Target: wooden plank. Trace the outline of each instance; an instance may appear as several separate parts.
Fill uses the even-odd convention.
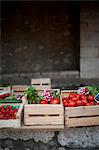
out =
[[[16,119],[19,118],[21,119],[22,115],[21,112],[22,114],[23,107],[23,103],[21,103],[17,113],[16,114]]]
[[[9,86],[7,87],[0,87],[0,92],[6,92],[11,93],[11,87]]]
[[[59,104],[55,104],[57,105],[53,104],[55,105],[51,104],[53,105],[49,104],[30,104],[32,105],[29,104],[27,105],[25,105],[24,108],[24,113],[27,114],[63,114],[63,107]]]
[[[23,124],[22,125],[21,127],[16,127],[12,128],[14,127],[8,128],[0,128],[0,130],[4,131],[2,130],[7,131],[26,131],[27,130],[31,132],[32,131],[60,131],[64,130],[64,125],[59,125],[61,124],[57,125],[37,125],[39,126],[35,125],[31,126],[33,125],[29,126],[28,124],[27,126]]]
[[[99,125],[99,116],[95,117],[88,117],[84,118],[86,117],[80,118],[65,118],[65,123],[66,127],[75,127],[84,126],[88,126]]]
[[[56,125],[60,124],[63,124],[63,115],[57,116],[48,116],[44,115],[46,116],[41,117],[43,116],[39,117],[41,116],[30,116],[32,117],[28,116],[30,117],[25,117],[24,123],[26,124],[24,125],[46,125],[44,124],[48,125],[46,124],[52,124],[50,125],[55,124],[53,125],[58,124]]]
[[[14,85],[16,86],[12,86],[12,91],[20,91],[24,92],[24,90],[30,86],[27,85]]]
[[[65,107],[65,117],[75,117],[75,119],[78,115],[78,117],[81,116],[88,116],[99,115],[99,106],[80,106],[78,107]]]
[[[31,83],[37,90],[46,89],[51,89],[51,79],[49,78],[39,78],[35,79],[31,79]]]
[[[11,119],[7,120],[0,120],[0,128],[6,128],[10,127],[15,128],[19,128],[21,124],[21,120],[19,119]]]
[[[17,95],[15,96],[22,95],[23,94],[25,90],[30,86],[27,85],[14,85],[16,86],[12,86],[12,95]]]

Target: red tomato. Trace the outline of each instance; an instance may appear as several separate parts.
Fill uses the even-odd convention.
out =
[[[90,102],[90,105],[93,106],[94,104],[94,102]]]
[[[43,100],[40,100],[40,104],[48,104],[48,103],[45,99],[41,99]]]
[[[94,102],[94,96],[92,95],[88,95],[87,99],[88,99],[89,102]]]
[[[73,97],[71,100],[73,101],[77,101],[78,100],[77,97]]]
[[[83,100],[84,98],[84,100],[88,98],[84,95],[82,95],[79,97]]]
[[[80,98],[80,94],[76,94],[76,98],[79,99]]]
[[[76,105],[77,104],[73,101],[72,101],[68,103],[68,107],[75,107]]]
[[[83,106],[83,102],[81,100],[77,100],[76,105],[79,106]]]
[[[90,106],[90,104],[91,103],[87,102],[86,106]]]
[[[63,98],[62,101],[63,103],[68,101],[68,98]]]
[[[75,93],[70,93],[69,95],[69,99],[73,99],[71,98],[75,97]]]
[[[87,100],[86,99],[82,99],[83,106],[84,105],[86,105],[87,104]]]
[[[60,99],[58,98],[53,98],[50,100],[50,104],[59,104],[60,103]]]
[[[63,102],[63,104],[66,108],[68,106],[68,102]]]

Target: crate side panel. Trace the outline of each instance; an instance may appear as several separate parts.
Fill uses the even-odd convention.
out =
[[[41,105],[39,104],[32,105],[34,104],[30,105],[25,105],[24,108],[24,113],[27,114],[63,114],[63,107],[60,103],[60,105],[55,104],[57,105],[52,105],[48,104],[47,106],[47,104],[43,105],[42,103]]]
[[[84,126],[88,126],[99,125],[99,117],[98,116],[96,117],[89,117],[83,118],[85,117],[81,118],[65,118],[65,125],[68,127],[75,127]]]
[[[79,116],[77,117],[84,116],[92,116],[99,115],[99,106],[81,106],[77,107],[65,107],[65,117],[76,117]]]
[[[7,128],[8,127],[17,128],[21,126],[21,120],[19,119],[10,119],[8,120],[0,120],[0,128]]]
[[[57,124],[55,125],[62,124],[63,124],[63,115],[57,116],[50,116],[44,115],[46,116],[33,116],[29,117],[31,116],[27,116],[25,117],[24,115],[24,123],[27,125],[42,125],[40,124],[44,125],[51,124],[49,125]]]

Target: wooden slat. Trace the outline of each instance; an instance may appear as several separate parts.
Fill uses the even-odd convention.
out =
[[[22,95],[24,92],[29,86],[27,85],[14,85],[16,86],[12,86],[12,96],[13,94],[17,96],[18,95]]]
[[[16,86],[12,86],[12,91],[23,91],[30,86],[26,85],[14,85]]]
[[[63,107],[59,104],[55,104],[57,105],[53,104],[55,105],[51,104],[53,105],[49,104],[30,104],[32,105],[28,104],[30,105],[25,105],[24,108],[24,113],[27,114],[43,114],[41,115],[46,114],[63,114]]]
[[[6,92],[10,93],[11,91],[11,87],[10,86],[8,87],[0,87],[0,92]]]
[[[7,120],[0,120],[0,128],[10,128],[8,127],[12,128],[10,127],[15,128],[19,128],[21,125],[21,120],[19,119],[11,119]]]
[[[66,127],[75,127],[84,126],[88,126],[99,125],[99,116],[97,117],[88,117],[84,118],[86,117],[80,118],[65,118],[65,123]]]
[[[46,116],[46,115],[42,117],[38,116],[34,116],[36,117],[32,116],[31,117],[29,116],[30,117],[25,117],[25,124],[28,125],[40,125],[47,124],[45,125],[50,124],[55,124],[53,125],[58,124],[63,124],[63,115],[59,116]]]
[[[22,113],[23,107],[23,103],[21,103],[17,113],[16,115],[16,119],[19,118],[23,117],[22,116],[21,111]]]
[[[51,89],[51,79],[49,78],[40,78],[36,79],[31,79],[31,83],[37,90],[46,89]]]
[[[99,106],[81,106],[77,107],[65,107],[65,116],[68,117],[75,117],[75,118],[79,116],[88,116],[99,115]]]
[[[59,125],[61,124],[57,125],[32,125],[34,126],[30,125],[31,126],[27,125],[27,126],[23,124],[22,125],[21,127],[16,127],[12,128],[14,127],[8,128],[0,128],[0,130],[4,131],[2,130],[7,131],[15,131],[13,132],[18,131],[26,131],[27,130],[31,132],[32,131],[62,131],[64,129],[64,125]]]

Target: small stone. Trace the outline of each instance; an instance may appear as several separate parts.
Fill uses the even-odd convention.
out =
[[[25,148],[25,150],[32,150],[29,148]]]
[[[99,147],[98,140],[99,142],[99,127],[84,127],[80,128],[65,128],[64,132],[59,132],[58,136],[57,137],[59,144],[62,144],[60,145],[65,146],[71,148],[94,148]]]
[[[10,148],[13,148],[13,144],[12,140],[8,139],[4,142],[4,145]]]
[[[34,137],[34,141],[39,142],[40,141],[46,143],[50,141],[50,139],[51,141],[54,136],[54,132],[35,132]]]
[[[4,150],[9,150],[9,148],[7,147],[5,147]]]
[[[65,150],[65,147],[59,147],[58,150]]]

